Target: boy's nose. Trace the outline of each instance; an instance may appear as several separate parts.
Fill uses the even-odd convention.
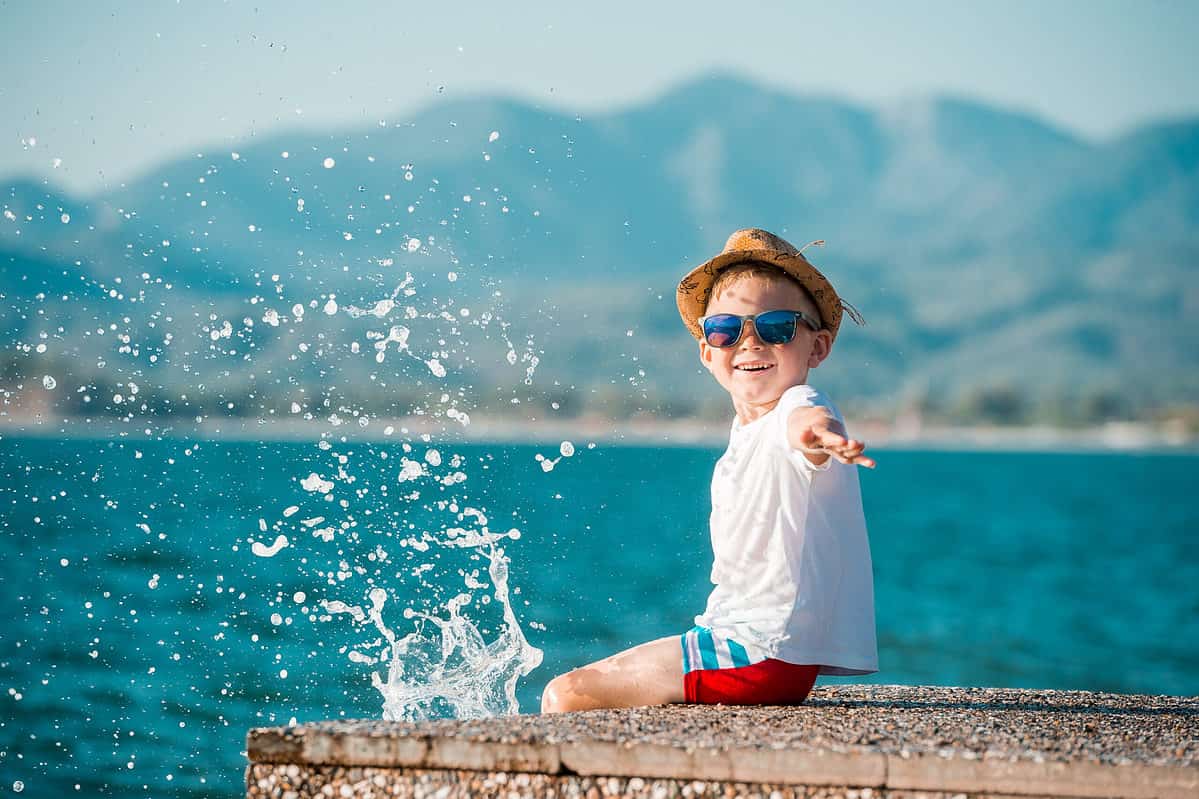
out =
[[[745,348],[750,345],[756,348],[760,348],[764,346],[757,333],[755,324],[753,320],[747,319],[743,321],[742,335],[739,344],[739,348]]]

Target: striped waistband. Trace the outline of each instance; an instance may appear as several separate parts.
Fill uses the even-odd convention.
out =
[[[722,636],[705,627],[696,626],[682,635],[681,640],[683,655],[683,674],[698,670],[737,668],[752,665],[753,661],[745,647],[733,639]]]

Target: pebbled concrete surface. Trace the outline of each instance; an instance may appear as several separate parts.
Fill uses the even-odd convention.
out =
[[[563,775],[569,780],[584,777],[615,777],[753,785],[829,786],[978,794],[1150,797],[1199,796],[1199,697],[1140,696],[1079,692],[856,685],[819,686],[801,707],[664,706],[567,714],[405,724],[377,721],[328,722],[250,731],[247,752],[253,763],[416,770]]]

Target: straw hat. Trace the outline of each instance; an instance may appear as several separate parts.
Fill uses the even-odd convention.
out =
[[[829,281],[789,242],[762,229],[749,228],[736,231],[728,239],[721,253],[688,273],[680,282],[677,291],[677,305],[684,323],[695,339],[702,340],[703,333],[698,318],[704,315],[713,285],[719,272],[733,265],[752,261],[775,265],[797,280],[814,300],[823,324],[835,340],[844,312],[848,312],[853,321],[861,326],[864,322],[857,310],[841,299]],[[808,245],[823,245],[823,241],[818,240]]]

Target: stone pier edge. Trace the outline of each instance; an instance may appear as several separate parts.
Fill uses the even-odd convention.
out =
[[[482,773],[513,772],[569,777],[668,779],[804,786],[827,786],[972,794],[1143,799],[1199,798],[1199,768],[1182,766],[972,757],[956,753],[888,753],[865,747],[832,749],[693,748],[652,743],[628,743],[604,741],[509,743],[434,736],[387,737],[350,734],[291,735],[277,727],[250,730],[246,751],[252,764],[466,771]]]

